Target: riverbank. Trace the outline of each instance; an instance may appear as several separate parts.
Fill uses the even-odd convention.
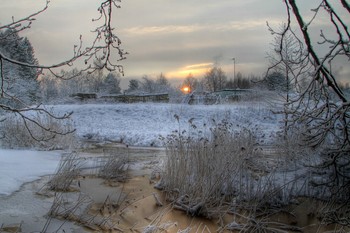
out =
[[[84,160],[84,165],[80,175],[73,182],[68,192],[55,192],[48,190],[46,185],[52,176],[44,176],[37,180],[22,185],[20,189],[8,196],[0,196],[0,232],[63,232],[68,233],[107,232],[238,232],[245,229],[249,231],[250,215],[246,210],[233,213],[229,211],[216,218],[210,219],[189,216],[185,212],[173,209],[172,203],[167,202],[163,193],[153,187],[160,177],[160,171],[165,154],[165,150],[161,148],[134,148],[119,144],[94,144],[77,153],[79,157]],[[323,232],[337,230],[334,225],[322,226],[314,214],[325,205],[322,201],[299,198],[298,202],[279,210],[267,218],[259,220],[261,227],[277,227],[282,232]],[[123,181],[117,181],[113,179],[103,179],[97,176],[98,167],[96,161],[110,154],[128,156],[127,179]]]

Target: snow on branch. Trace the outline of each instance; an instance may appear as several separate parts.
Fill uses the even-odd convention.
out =
[[[33,111],[42,112],[55,119],[68,119],[71,113],[60,116],[55,115],[37,105],[36,107],[29,107],[38,102],[35,94],[38,90],[38,76],[45,71],[51,73],[54,77],[62,79],[71,79],[85,72],[92,73],[98,70],[117,71],[123,75],[123,66],[119,63],[126,58],[127,53],[121,47],[121,41],[114,31],[112,16],[114,9],[120,8],[120,0],[105,0],[98,6],[99,16],[91,21],[101,23],[91,32],[95,34],[95,38],[90,45],[85,46],[81,35],[79,39],[79,44],[74,46],[73,55],[69,58],[55,64],[47,65],[40,64],[34,57],[34,50],[28,40],[19,36],[19,32],[30,29],[37,16],[44,12],[48,9],[50,1],[47,0],[43,8],[27,16],[17,20],[12,16],[12,22],[0,27],[0,110],[14,113],[22,118],[25,126],[29,130],[28,123],[33,123],[44,130],[57,134],[64,134],[72,132],[57,132],[44,126],[29,115],[23,114],[26,111]],[[77,62],[84,63],[84,67],[76,72],[70,73],[58,73],[56,68],[61,68],[73,66]],[[37,138],[32,134],[30,135],[38,140],[44,140]],[[14,49],[8,48],[12,45]],[[32,97],[28,98],[29,94]]]
[[[316,167],[327,172],[329,176],[328,180],[324,185],[331,188],[331,192],[336,196],[343,190],[350,189],[350,157],[350,114],[349,97],[341,87],[339,73],[336,69],[340,61],[349,65],[350,57],[350,32],[346,22],[350,12],[349,4],[343,0],[336,8],[327,0],[323,0],[307,13],[299,10],[299,3],[294,0],[284,0],[287,14],[287,22],[280,29],[274,29],[268,25],[268,29],[275,37],[276,44],[272,61],[266,76],[277,70],[283,73],[286,79],[294,82],[288,82],[288,89],[284,103],[285,125],[286,129],[293,127],[302,127],[304,132],[305,144],[313,148],[322,148],[323,154],[323,161]],[[316,21],[321,14],[325,14],[329,16],[327,23],[332,29],[326,34],[321,26],[317,25]],[[318,27],[321,34],[316,35],[311,31]],[[347,11],[340,13],[342,7]]]

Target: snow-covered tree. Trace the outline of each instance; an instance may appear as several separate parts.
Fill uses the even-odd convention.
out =
[[[148,75],[143,76],[141,83],[141,90],[146,93],[156,93],[169,92],[172,88],[170,84],[170,83],[165,76],[161,73],[156,79],[153,79],[147,76]]]
[[[49,75],[42,76],[39,82],[40,83],[41,95],[42,99],[49,102],[49,101],[57,99],[59,95],[58,95],[59,93],[57,81],[57,79]]]
[[[107,75],[102,74],[98,72],[95,72],[91,74],[85,73],[80,73],[79,75],[79,70],[75,69],[69,71],[61,71],[62,75],[67,76],[75,76],[75,79],[64,80],[58,79],[51,75],[46,75],[40,78],[40,82],[43,98],[48,101],[58,99],[65,99],[69,97],[78,93],[86,93],[109,94],[118,94],[121,92],[120,83],[120,78],[118,73],[112,72]],[[102,77],[99,76],[102,75]]]
[[[207,71],[204,77],[205,83],[209,91],[217,91],[222,90],[225,86],[227,81],[227,77],[225,73],[222,69],[222,68],[216,66]]]
[[[142,78],[141,84],[141,88],[143,92],[150,93],[155,93],[156,91],[156,85],[155,81],[150,78],[146,75],[145,74]]]
[[[140,86],[140,82],[139,81],[135,79],[131,79],[130,81],[129,79],[129,83],[127,91],[128,93],[132,93],[139,90]]]
[[[27,104],[31,104],[37,101],[39,89],[39,85],[37,81],[38,73],[38,69],[34,68],[17,65],[5,60],[0,63],[0,67],[2,70],[3,78],[2,89],[7,90],[5,95],[0,100],[2,103],[6,103],[14,107],[22,107]],[[11,29],[0,31],[0,52],[6,54],[9,58],[23,63],[38,64],[37,60],[34,55],[34,50],[28,39],[20,37],[17,32]]]
[[[120,8],[120,0],[104,0],[98,4],[98,13],[97,18],[92,20],[98,24],[92,31],[95,35],[95,38],[90,45],[83,44],[82,35],[80,38],[79,44],[75,45],[73,51],[73,55],[69,58],[56,64],[46,65],[39,64],[34,58],[31,53],[32,49],[28,40],[19,38],[18,33],[31,28],[32,24],[36,21],[36,17],[48,9],[50,1],[47,0],[45,6],[40,10],[17,20],[12,17],[6,22],[0,22],[0,42],[12,52],[0,50],[0,110],[7,112],[11,112],[19,116],[23,121],[26,128],[30,131],[27,123],[30,122],[43,129],[53,134],[49,137],[45,137],[41,135],[30,135],[37,140],[42,141],[55,137],[55,134],[65,134],[70,132],[57,132],[50,128],[43,125],[30,115],[26,114],[27,111],[37,111],[49,117],[57,119],[67,119],[71,114],[65,114],[61,116],[57,116],[40,106],[35,107],[31,107],[24,97],[20,96],[17,91],[11,90],[12,86],[17,80],[17,75],[13,70],[22,70],[19,72],[30,80],[30,74],[35,73],[33,70],[38,70],[42,73],[46,72],[60,79],[70,79],[84,73],[92,73],[98,70],[105,69],[110,72],[117,71],[123,73],[123,67],[118,63],[124,59],[127,53],[121,48],[121,41],[115,33],[112,24],[112,11],[117,8]],[[58,68],[71,67],[78,61],[85,64],[83,68],[69,76],[56,72]],[[28,86],[23,85],[23,90],[33,94]],[[93,61],[97,58],[101,59],[98,67]],[[18,41],[17,45],[11,44],[11,41]],[[7,69],[6,67],[18,67],[18,69]]]
[[[119,94],[121,93],[120,82],[120,78],[118,74],[116,73],[111,72],[105,77],[102,85],[101,90],[102,93],[111,94]]]
[[[155,82],[156,86],[156,92],[168,92],[171,87],[170,83],[169,81],[163,73],[161,73],[158,77]]]
[[[340,73],[336,71],[335,67],[344,66],[344,62],[349,68],[350,54],[350,33],[348,25],[348,21],[350,14],[350,5],[346,0],[342,0],[336,3],[326,0],[322,0],[309,11],[299,10],[300,4],[295,0],[285,0],[288,21],[284,27],[276,30],[269,27],[270,31],[279,38],[279,47],[277,51],[280,55],[273,66],[283,63],[296,80],[304,79],[305,87],[301,89],[297,97],[290,100],[286,105],[286,111],[291,115],[290,124],[296,125],[302,125],[305,145],[322,150],[321,161],[316,168],[328,176],[315,182],[314,185],[324,185],[336,199],[344,201],[349,205],[350,181],[350,100],[341,89],[338,83]],[[293,50],[288,49],[284,40],[287,39],[288,35],[292,35],[298,43],[297,49],[299,56],[297,60],[285,56],[285,52],[293,54]],[[327,33],[321,28],[328,24]],[[328,22],[324,19],[323,15],[328,15]],[[321,16],[322,24],[317,23]],[[312,33],[316,30],[320,30],[318,34]],[[292,29],[294,21],[297,25]],[[292,67],[300,67],[294,71]],[[336,8],[331,4],[337,4]]]

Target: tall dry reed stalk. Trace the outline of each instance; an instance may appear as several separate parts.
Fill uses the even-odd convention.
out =
[[[78,157],[77,153],[71,152],[73,153],[69,153],[66,155],[62,156],[62,157],[56,172],[47,184],[49,190],[55,191],[59,191],[63,192],[65,191],[69,191],[70,187],[73,182],[78,176],[80,174],[81,168],[83,164],[83,160],[82,159]]]
[[[234,132],[230,123],[223,121],[208,129],[207,133],[200,133],[196,136],[192,136],[184,131],[177,131],[167,137],[166,148],[167,157],[164,168],[161,180],[156,187],[165,191],[168,200],[174,202],[174,207],[185,211],[191,215],[202,215],[210,218],[213,217],[223,210],[232,199],[235,196],[244,194],[244,181],[245,177],[250,176],[248,166],[257,152],[253,149],[256,142],[253,133],[247,129],[242,129],[238,132]],[[192,129],[197,129],[190,120],[190,125]]]

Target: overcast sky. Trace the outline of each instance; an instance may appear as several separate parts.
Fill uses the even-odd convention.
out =
[[[261,76],[265,71],[268,65],[267,53],[271,51],[272,36],[267,29],[266,22],[276,28],[286,21],[286,11],[282,0],[150,0],[122,0],[120,9],[115,11],[114,25],[117,33],[122,41],[122,47],[130,53],[127,60],[123,62],[126,77],[140,77],[144,75],[155,76],[162,72],[169,78],[181,78],[186,76],[190,73],[199,78],[216,62],[222,67],[229,77],[233,76],[233,57],[236,62],[236,71],[248,75],[252,74]],[[101,0],[52,0],[47,11],[38,17],[31,30],[28,30],[25,34],[33,44],[39,61],[44,64],[48,64],[57,62],[72,55],[73,45],[77,43],[81,34],[86,43],[92,35],[90,31],[95,27],[90,20],[97,16],[97,8]],[[17,19],[45,5],[45,0],[1,0],[1,9],[0,22],[3,24],[9,21],[13,15]],[[311,5],[316,6],[321,0],[301,1],[305,10],[309,10]]]

